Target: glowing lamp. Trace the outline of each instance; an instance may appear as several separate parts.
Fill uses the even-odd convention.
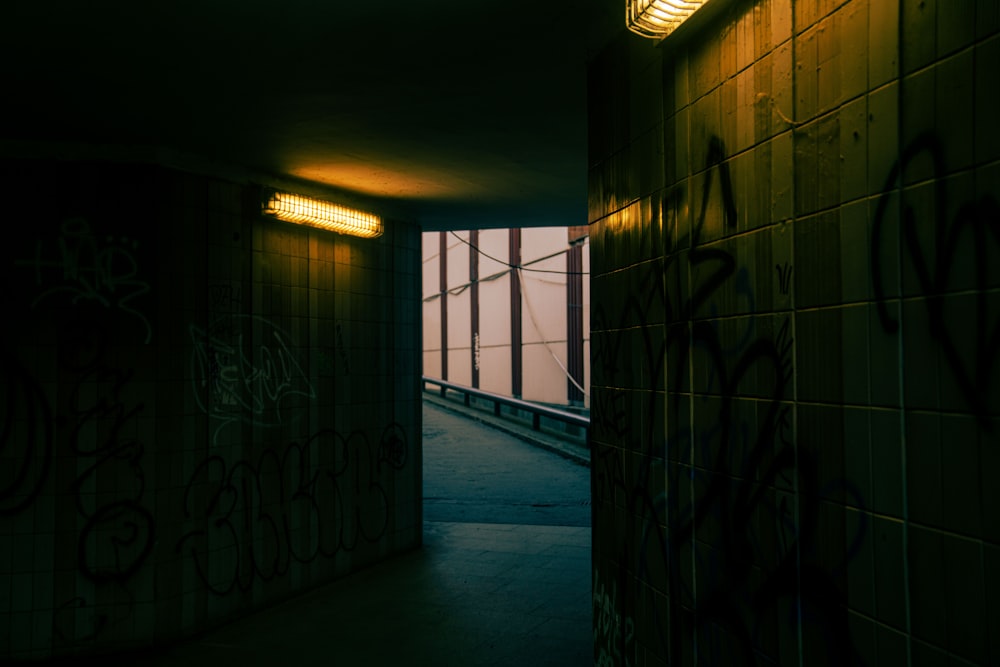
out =
[[[628,29],[635,33],[645,37],[660,38],[664,37],[672,32],[708,0],[627,0],[626,21]]]
[[[294,194],[277,192],[271,194],[263,208],[263,213],[284,221],[307,225],[340,233],[369,238],[379,237],[383,232],[382,222],[379,216],[351,209],[332,203]]]

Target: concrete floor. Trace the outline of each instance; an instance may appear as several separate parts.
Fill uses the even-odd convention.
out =
[[[478,411],[471,411],[451,402],[429,396],[424,402],[423,418],[424,452],[424,520],[590,527],[591,520],[589,467],[557,455],[546,449],[552,439],[525,428],[517,428],[509,421],[502,421],[502,427],[518,433],[520,437],[513,437],[484,425],[498,419]],[[476,419],[469,419],[466,414],[474,415]]]
[[[425,495],[436,494],[426,505],[426,514],[440,520],[426,520],[423,547],[183,643],[144,654],[118,657],[114,663],[140,667],[193,666],[355,665],[576,667],[593,664],[591,572],[589,510],[589,469],[509,435],[425,403]],[[109,664],[107,657],[92,664]],[[78,660],[66,664],[89,664]]]

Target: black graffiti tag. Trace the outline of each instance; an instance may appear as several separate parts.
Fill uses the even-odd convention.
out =
[[[887,307],[886,271],[882,264],[887,222],[891,207],[898,201],[896,187],[908,167],[921,160],[929,160],[933,170],[933,206],[919,209],[912,205],[902,206],[900,225],[902,244],[913,267],[926,309],[930,335],[939,345],[948,368],[954,377],[962,397],[978,417],[983,428],[990,432],[995,428],[988,416],[995,414],[996,406],[988,404],[998,382],[1000,355],[1000,309],[990,303],[990,258],[1000,252],[1000,204],[992,194],[985,195],[974,201],[963,202],[949,221],[949,184],[945,177],[944,148],[933,133],[925,133],[917,138],[906,148],[886,179],[873,221],[871,245],[871,265],[875,299],[881,324],[888,333],[899,332],[899,323]],[[969,259],[974,267],[974,318],[958,331],[948,323],[945,311],[959,257],[959,244],[971,234],[974,251]],[[928,251],[920,241],[920,228],[928,226],[933,230],[932,248]],[[963,359],[963,351],[971,352],[971,358]]]

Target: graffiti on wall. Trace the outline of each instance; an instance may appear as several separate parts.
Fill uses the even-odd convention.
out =
[[[193,348],[191,362],[193,391],[198,407],[217,422],[213,437],[214,441],[224,427],[234,422],[241,422],[257,426],[278,426],[286,421],[291,408],[297,407],[296,398],[311,400],[317,396],[288,334],[267,319],[259,316],[230,315],[220,318],[206,329],[193,324],[189,328]]]
[[[787,295],[790,293],[792,273],[792,266],[788,261],[775,266],[779,281],[779,290],[782,295]]]
[[[208,289],[209,307],[211,312],[227,311],[238,312],[242,309],[243,299],[243,287],[242,283],[234,282],[236,283],[223,283],[209,284]]]
[[[34,503],[48,478],[51,470],[54,444],[52,408],[44,392],[30,372],[4,350],[0,383],[0,421],[3,425],[0,435],[0,460],[4,461],[5,473],[0,484],[0,517],[16,515]]]
[[[176,549],[192,558],[198,576],[207,589],[218,596],[250,589],[256,581],[267,581],[287,573],[292,563],[307,563],[354,550],[362,543],[375,543],[384,536],[389,524],[390,501],[386,486],[387,474],[404,466],[408,448],[405,431],[397,423],[384,428],[379,444],[374,447],[362,431],[345,436],[331,429],[322,430],[302,442],[290,442],[282,451],[267,449],[255,460],[241,460],[233,465],[217,454],[204,459],[189,477],[184,493],[184,519],[191,527],[179,538]]]
[[[317,368],[347,372],[346,333],[339,324],[319,363],[302,345],[294,322],[282,328],[276,320],[244,314],[250,291],[239,281],[208,285],[206,318],[187,328],[191,385],[156,384],[166,363],[157,356],[177,349],[148,347],[156,332],[146,317],[150,285],[142,279],[143,256],[136,241],[106,234],[80,217],[61,222],[53,234],[13,254],[13,269],[31,288],[16,305],[22,324],[0,352],[0,519],[35,524],[47,539],[22,541],[12,553],[29,553],[41,563],[52,562],[55,572],[35,571],[36,581],[54,576],[48,605],[34,607],[35,621],[51,611],[51,627],[25,642],[41,649],[49,634],[55,651],[82,643],[142,639],[137,614],[148,613],[164,579],[193,573],[209,592],[220,595],[287,575],[319,578],[318,571],[294,567],[354,551],[357,561],[385,551],[373,545],[391,534],[398,473],[409,465],[409,436],[401,423],[366,424],[373,431],[295,430],[311,437],[245,442],[235,437],[232,448],[202,450],[187,460],[180,454],[197,451],[207,423],[211,439],[228,423],[284,427],[306,417],[317,392],[308,372]],[[186,414],[180,405],[185,397],[209,417]],[[178,491],[176,504],[166,503],[157,483]],[[185,421],[184,428],[164,428],[168,421]],[[316,420],[318,426],[333,421],[332,413]],[[180,442],[194,430],[196,442]],[[176,522],[162,514],[181,514]]]
[[[131,344],[140,357],[153,337],[153,327],[143,311],[150,286],[141,276],[137,239],[97,231],[85,217],[71,217],[58,224],[54,235],[35,239],[33,256],[13,260],[14,270],[31,273],[22,327],[41,323],[55,334],[49,347],[44,336],[30,342],[38,347],[37,363],[27,364],[19,351],[4,351],[0,404],[4,413],[0,449],[6,464],[0,487],[0,517],[34,512],[38,529],[54,533],[65,567],[71,563],[82,583],[75,591],[55,590],[51,632],[64,642],[87,641],[128,618],[134,599],[134,577],[149,560],[156,538],[156,526],[149,502],[144,464],[146,443],[142,426],[146,398],[136,381],[135,360],[118,352],[120,343]],[[113,597],[121,602],[114,613],[98,601]],[[29,313],[44,309],[48,312],[36,320]],[[55,461],[72,461],[70,468],[55,466]],[[52,557],[44,553],[34,553],[35,558]]]
[[[595,661],[596,667],[631,667],[638,664],[635,637],[635,622],[631,616],[623,617],[617,602],[617,583],[612,581],[610,591],[595,569],[593,585],[593,610]]]
[[[623,541],[615,560],[635,574],[618,585],[616,614],[625,619],[635,607],[640,585],[669,590],[667,609],[653,606],[653,623],[660,631],[661,650],[673,665],[695,650],[699,664],[757,664],[757,654],[776,655],[775,637],[781,625],[814,633],[837,665],[857,661],[847,625],[844,594],[836,583],[854,552],[848,548],[842,563],[824,564],[817,530],[822,494],[816,462],[795,438],[789,401],[793,369],[794,329],[787,313],[758,313],[752,286],[725,241],[704,241],[707,211],[716,211],[725,229],[735,229],[738,209],[722,141],[710,140],[701,199],[690,233],[677,234],[678,212],[687,206],[681,194],[671,193],[663,203],[664,245],[660,259],[650,263],[623,299],[595,307],[594,360],[603,373],[603,387],[596,391],[594,468],[595,531],[615,531],[614,524],[625,521],[622,533],[637,538]],[[595,660],[608,653],[628,655],[629,647],[623,635],[615,635],[616,646],[595,642]],[[715,305],[722,300],[740,304],[747,317],[719,319]],[[793,265],[778,262],[777,293],[789,292]],[[844,479],[840,483],[860,505],[860,494]],[[622,449],[598,446],[602,438],[623,444]],[[647,319],[653,312],[663,313],[665,325]],[[862,538],[866,525],[849,537],[852,545]],[[595,557],[595,578],[605,566]],[[653,416],[666,411],[662,422]]]
[[[880,322],[885,331],[895,334],[900,330],[899,317],[889,309],[890,277],[896,271],[883,265],[886,246],[895,247],[897,239],[889,237],[889,219],[899,212],[898,228],[905,272],[911,266],[926,315],[928,332],[937,345],[963,399],[987,431],[995,429],[989,416],[996,416],[996,407],[988,402],[996,395],[1000,357],[1000,308],[995,299],[991,302],[988,290],[1000,284],[1000,280],[991,275],[994,259],[1000,250],[1000,203],[992,193],[953,205],[955,180],[946,177],[944,146],[932,132],[919,135],[906,147],[886,178],[877,206],[872,229],[871,264],[874,293]],[[898,187],[908,169],[930,166],[932,204],[901,199]],[[974,290],[975,297],[963,297],[969,304],[968,314],[950,319],[946,312],[949,302],[956,303],[960,300],[943,296],[961,290]],[[959,273],[971,270],[971,276],[959,283]]]
[[[143,343],[148,344],[152,337],[152,326],[136,301],[150,292],[150,284],[139,277],[139,267],[135,252],[139,243],[133,239],[108,235],[101,238],[92,230],[88,221],[79,217],[65,220],[60,225],[58,235],[54,242],[40,239],[36,242],[34,257],[16,260],[14,265],[32,270],[37,291],[31,307],[64,299],[71,304],[94,303],[109,309],[115,309],[127,314],[138,322],[144,334]]]
[[[134,598],[129,582],[150,558],[157,536],[155,517],[148,505],[144,434],[140,425],[145,408],[144,397],[136,388],[136,370],[118,357],[112,346],[107,323],[93,317],[82,317],[61,332],[58,361],[60,376],[68,392],[68,400],[61,403],[55,422],[60,441],[66,444],[69,453],[76,461],[76,476],[71,485],[72,502],[82,520],[76,540],[76,567],[80,575],[94,586],[94,599],[78,595],[62,602],[53,619],[53,630],[59,636],[84,640],[93,638],[108,627],[127,620]],[[114,617],[107,609],[99,611],[96,596],[104,596],[104,591],[110,591],[125,604]],[[80,609],[90,609],[91,629],[70,628]]]

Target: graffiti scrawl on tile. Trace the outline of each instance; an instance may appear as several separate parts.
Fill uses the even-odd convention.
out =
[[[195,399],[201,410],[220,422],[215,429],[214,438],[228,424],[235,422],[267,427],[285,423],[292,415],[294,407],[317,398],[289,335],[267,319],[258,316],[234,315],[225,317],[207,329],[193,324],[189,327],[193,348],[191,362],[192,382]]]
[[[137,304],[137,300],[151,291],[149,283],[139,277],[139,265],[135,253],[139,243],[131,238],[108,235],[102,237],[93,231],[87,219],[77,217],[62,221],[56,240],[37,239],[34,257],[17,260],[14,265],[32,270],[37,291],[31,304],[33,308],[50,304],[61,305],[66,302],[72,305],[91,303],[126,313],[138,320],[144,334],[143,343],[148,345],[152,338],[152,326]]]

